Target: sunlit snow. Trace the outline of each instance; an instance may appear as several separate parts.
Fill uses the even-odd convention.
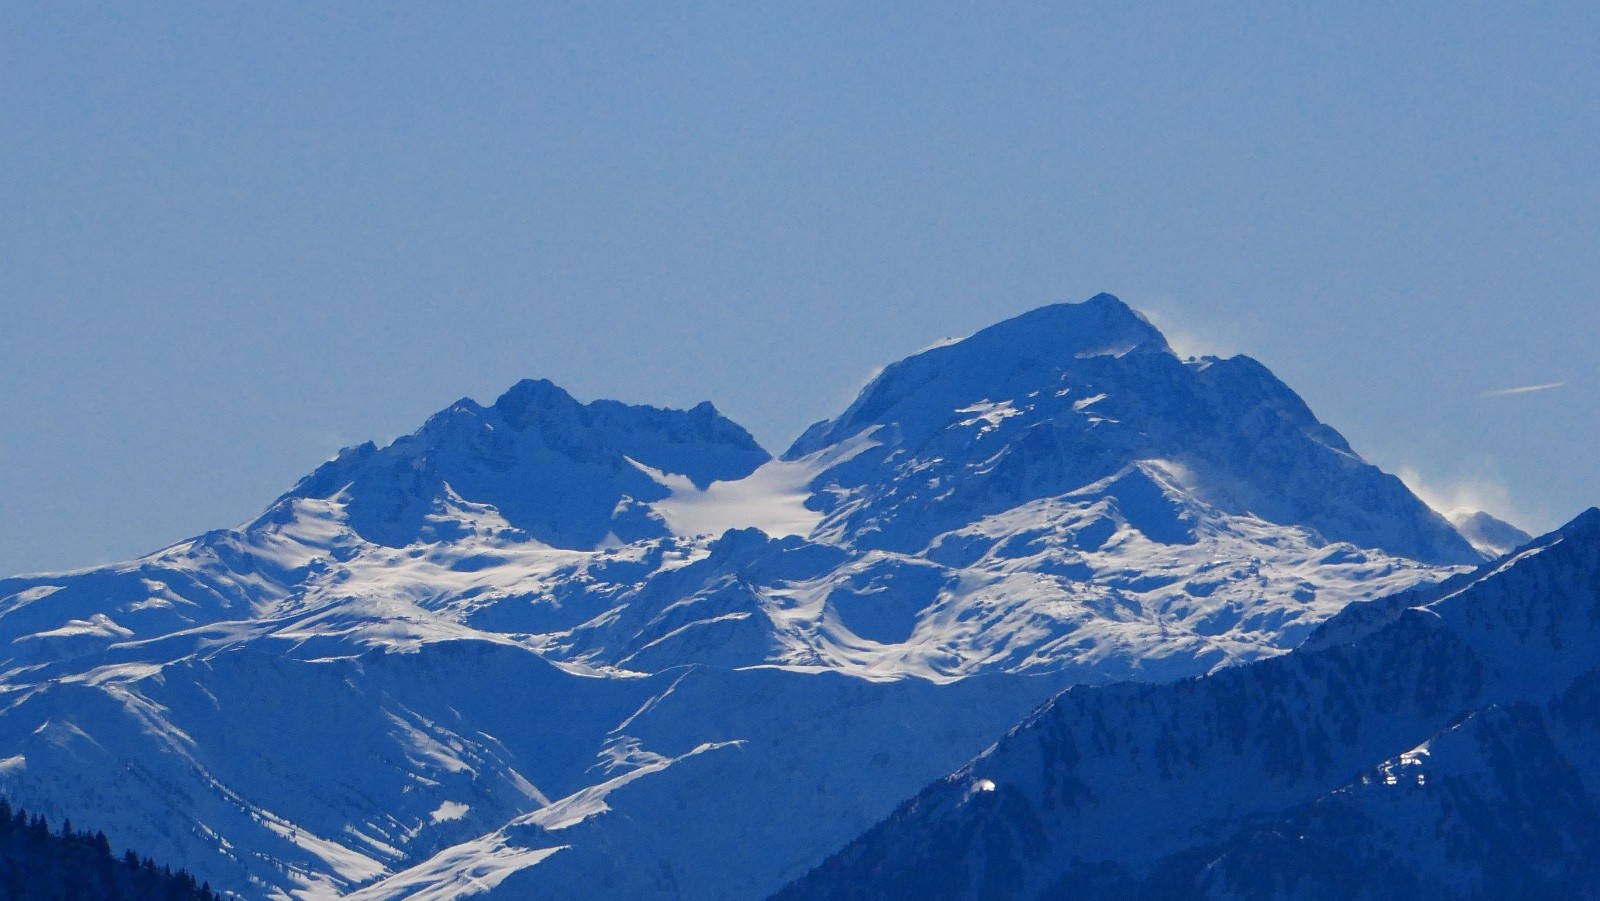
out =
[[[672,495],[650,506],[664,518],[673,533],[685,536],[718,535],[730,529],[756,528],[773,537],[810,535],[823,516],[805,504],[812,495],[811,482],[822,472],[846,461],[874,444],[865,434],[838,446],[792,461],[773,459],[741,480],[713,482],[702,491],[686,477],[655,470],[630,458],[629,462],[672,491]]]
[[[1074,683],[1166,681],[1285,652],[1343,607],[1449,576],[1454,532],[1351,453],[1254,364],[1176,362],[1158,335],[1113,300],[1098,299],[938,348],[886,369],[841,419],[822,424],[777,461],[707,405],[686,412],[577,402],[547,383],[522,383],[492,409],[463,401],[391,446],[351,448],[241,528],[211,532],[137,560],[78,573],[0,581],[0,793],[33,809],[61,810],[128,845],[269,898],[443,899],[501,886],[582,897],[600,867],[619,896],[765,897],[924,784],[952,772],[1046,698]],[[701,853],[723,846],[761,849],[732,859]],[[1173,415],[1168,400],[1206,402]]]
[[[430,814],[431,821],[435,823],[447,822],[461,819],[470,809],[469,805],[451,801],[445,801]]]

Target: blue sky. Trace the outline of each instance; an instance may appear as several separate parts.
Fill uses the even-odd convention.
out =
[[[460,395],[489,400],[520,377],[549,377],[578,395],[684,407],[708,398],[778,451],[809,422],[838,412],[874,366],[1037,305],[1110,291],[1152,314],[1184,349],[1251,354],[1269,365],[1370,459],[1453,503],[1474,503],[1540,530],[1600,501],[1600,306],[1600,6],[1319,4],[996,4],[140,4],[0,6],[0,490],[0,571],[40,570],[123,558],[250,516],[342,445],[405,433]]]

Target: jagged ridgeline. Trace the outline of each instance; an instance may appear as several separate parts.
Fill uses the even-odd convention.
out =
[[[104,832],[75,831],[70,821],[63,822],[60,832],[52,831],[45,817],[13,809],[7,800],[0,799],[0,899],[7,901],[222,901],[222,897],[181,869],[176,872],[130,850],[116,857]]]
[[[779,901],[818,899],[1203,899],[1587,899],[1600,897],[1600,512],[1591,509],[1566,527],[1467,577],[1351,610],[1291,654],[1174,684],[1072,688],[1041,709],[968,765],[924,790],[778,897]]]
[[[1050,305],[887,366],[847,409],[775,456],[708,403],[681,411],[577,399],[548,381],[523,381],[490,404],[461,399],[396,441],[349,448],[286,491],[256,518],[117,565],[0,580],[0,792],[31,811],[97,824],[112,839],[247,897],[375,901],[486,892],[507,898],[759,898],[778,890],[892,812],[897,804],[973,758],[1037,706],[1069,686],[1174,681],[1288,653],[1348,604],[1429,586],[1482,562],[1520,534],[1479,518],[1470,538],[1358,453],[1261,364],[1246,357],[1181,359],[1147,320],[1104,294],[1082,303]]]

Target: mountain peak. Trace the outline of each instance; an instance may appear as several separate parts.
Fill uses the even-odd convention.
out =
[[[702,489],[713,481],[741,478],[771,458],[748,433],[704,402],[687,411],[624,404],[606,399],[585,404],[547,379],[520,380],[487,408],[465,398],[433,416],[416,432],[381,448],[369,443],[344,452],[299,483],[288,496],[328,498],[343,495],[352,527],[367,540],[398,547],[419,539],[425,518],[439,505],[457,499],[494,508],[511,525],[554,547],[588,549],[613,536],[629,539],[665,533],[665,526],[642,506],[670,492],[637,465],[686,478]]]
[[[1152,323],[1113,295],[1101,294],[1081,303],[1048,305],[989,327],[964,340],[923,351],[887,367],[839,418],[810,428],[785,455],[792,460],[866,435],[876,444],[815,482],[826,529],[878,547],[914,553],[937,533],[1039,498],[1065,494],[1111,475],[1138,460],[1171,460],[1186,474],[1184,490],[1225,513],[1307,528],[1329,541],[1345,541],[1416,560],[1438,563],[1475,563],[1484,557],[1402,484],[1361,460],[1335,430],[1320,422],[1297,394],[1249,356],[1181,362]]]
[[[1446,516],[1454,527],[1475,547],[1489,556],[1498,557],[1530,542],[1533,537],[1521,529],[1484,511],[1457,511]]]
[[[1568,526],[1576,526],[1589,529],[1600,529],[1600,507],[1591,506],[1582,512],[1570,522]]]
[[[521,379],[498,397],[493,406],[498,409],[509,410],[525,408],[530,406],[553,403],[578,405],[579,403],[569,392],[547,379]]]
[[[1565,538],[1590,541],[1600,543],[1600,507],[1590,507],[1558,529],[1556,533]]]
[[[930,348],[888,366],[862,390],[853,404],[839,418],[813,427],[786,454],[790,459],[851,437],[870,426],[894,422],[914,432],[940,428],[951,411],[979,402],[996,402],[1038,391],[1057,390],[1069,371],[1098,368],[1096,361],[1158,355],[1178,364],[1163,335],[1140,314],[1111,294],[1101,293],[1083,302],[1046,305],[990,326],[964,339]]]
[[[964,341],[927,352],[933,354],[964,347],[972,352],[1005,349],[1012,353],[1081,357],[1108,355],[1120,356],[1134,349],[1170,353],[1165,337],[1141,314],[1112,294],[1102,293],[1080,303],[1059,303],[1043,306],[987,327]]]

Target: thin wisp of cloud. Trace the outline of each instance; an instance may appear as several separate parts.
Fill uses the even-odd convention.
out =
[[[1490,398],[1535,393],[1563,387],[1568,383],[1564,382],[1552,382],[1499,389],[1483,392],[1478,395],[1479,398]]]

